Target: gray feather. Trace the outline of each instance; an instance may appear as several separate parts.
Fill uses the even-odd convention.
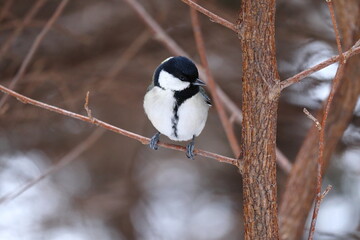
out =
[[[146,93],[150,91],[150,90],[154,88],[154,82],[152,82],[148,87],[146,91]]]
[[[205,101],[208,105],[212,106],[211,100],[210,97],[209,97],[204,89],[205,88],[199,87],[200,92],[202,96],[203,96]]]

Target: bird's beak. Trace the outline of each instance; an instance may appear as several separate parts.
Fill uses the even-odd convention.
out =
[[[206,85],[205,82],[201,81],[203,80],[197,79],[196,80],[193,84],[194,85],[201,86],[205,86]]]

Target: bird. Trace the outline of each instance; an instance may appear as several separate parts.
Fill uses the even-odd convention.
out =
[[[207,121],[208,111],[211,106],[211,101],[203,87],[205,83],[199,79],[199,75],[197,67],[189,58],[182,56],[174,56],[166,59],[155,69],[151,83],[146,92],[144,99],[143,106],[146,114],[152,125],[156,128],[157,132],[151,139],[149,145],[151,149],[157,150],[160,137],[161,134],[166,136],[173,141],[191,141],[186,147],[186,156],[194,160],[194,156],[195,137],[199,136],[203,129]]]

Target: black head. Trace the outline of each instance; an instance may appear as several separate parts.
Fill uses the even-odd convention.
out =
[[[165,89],[169,89],[177,91],[180,91],[189,87],[192,85],[204,85],[198,78],[199,77],[198,70],[194,63],[189,59],[185,57],[181,56],[172,57],[167,59],[160,64],[156,70],[154,74],[154,84]]]
[[[198,70],[194,63],[189,59],[185,57],[181,56],[177,56],[171,58],[164,62],[163,63],[163,69],[174,76],[182,81],[189,82],[194,82],[198,79],[199,75],[198,74]]]

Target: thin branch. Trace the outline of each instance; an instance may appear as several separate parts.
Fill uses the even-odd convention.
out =
[[[305,108],[304,107],[303,111],[307,116],[308,118],[314,122],[318,130],[321,131],[322,128],[320,123],[309,111]]]
[[[332,188],[332,185],[328,185],[324,192],[323,192],[321,197],[323,198],[321,199],[324,199]]]
[[[339,61],[343,63],[344,62],[343,51],[342,49],[340,36],[338,28],[334,11],[333,3],[332,0],[326,0],[329,10],[333,26],[336,39],[336,42],[338,50],[338,54],[340,55],[340,59]]]
[[[331,14],[332,23],[333,25],[337,43],[339,54],[340,55],[339,64],[336,74],[334,78],[331,90],[328,98],[325,104],[321,125],[319,140],[319,152],[317,162],[317,180],[315,205],[313,213],[309,235],[309,240],[313,239],[314,235],[318,212],[319,212],[320,205],[322,201],[326,194],[321,194],[322,181],[323,167],[323,160],[325,140],[325,129],[330,108],[332,102],[335,94],[338,88],[339,83],[343,75],[345,67],[345,59],[343,55],[342,50],[339,33],[337,29],[337,25],[331,0],[326,0]],[[327,192],[332,188],[327,187],[330,189]]]
[[[323,128],[318,120],[305,108],[304,107],[303,112],[306,114],[309,119],[313,121],[318,130],[320,134],[320,137],[318,145],[319,145],[319,153],[317,165],[317,189],[316,187],[317,195],[316,200],[313,212],[313,214],[311,222],[311,227],[310,227],[308,240],[313,240],[318,213],[319,213],[320,205],[323,199],[326,195],[327,194],[321,194],[322,178],[322,169],[323,165],[322,158],[320,158],[320,155],[324,148],[324,141],[321,137],[321,133]],[[326,190],[324,193],[327,193],[331,189],[330,185],[328,186],[329,190]]]
[[[85,116],[50,105],[27,97],[16,92],[1,85],[0,86],[0,91],[1,91],[14,97],[25,104],[30,104],[62,115],[80,120],[104,128],[108,130],[125,136],[136,140],[144,144],[148,144],[151,140],[148,138],[132,132],[119,128],[95,118],[90,119],[88,116]],[[195,149],[194,153],[198,155],[217,160],[217,161],[227,163],[238,166],[241,170],[240,161],[236,160],[238,159],[231,158],[214,153],[199,149]],[[159,142],[158,145],[162,147],[179,151],[186,152],[186,147],[178,145]]]
[[[320,196],[318,200],[319,201],[318,204],[315,205],[310,229],[309,230],[309,235],[308,240],[312,240],[314,238],[315,230],[315,226],[317,217],[319,212],[320,206],[321,203],[332,188],[331,184],[330,186],[329,184],[323,193],[320,193]],[[314,222],[314,226],[313,224]]]
[[[232,23],[224,19],[212,12],[204,8],[193,1],[191,0],[180,0],[190,6],[193,9],[209,17],[211,21],[219,24],[237,33],[238,31],[235,24]]]
[[[88,90],[85,98],[84,110],[85,109],[87,113],[89,119],[93,121],[94,119],[92,115],[92,112],[90,108],[89,107],[89,96],[90,92]]]
[[[276,161],[279,167],[287,174],[289,174],[290,173],[292,168],[292,164],[286,156],[281,152],[279,148],[276,148]]]
[[[280,86],[282,90],[288,87],[293,84],[298,82],[310,75],[324,68],[328,67],[328,66],[337,62],[341,60],[341,55],[336,55],[316,65],[297,74],[285,80],[280,83]],[[359,46],[355,44],[354,46],[347,51],[343,53],[344,59],[344,61],[355,55],[360,53],[360,46]]]
[[[29,51],[21,65],[20,68],[15,76],[12,80],[9,86],[10,89],[14,89],[14,88],[16,84],[23,76],[23,75],[27,69],[28,66],[37,50],[45,36],[55,22],[61,14],[65,7],[69,1],[70,0],[62,0],[55,11],[42,30],[36,38]],[[1,98],[0,103],[0,109],[4,104],[9,96],[5,95]]]
[[[7,51],[11,45],[15,40],[21,33],[23,30],[29,23],[37,13],[44,4],[45,4],[46,0],[37,0],[30,10],[27,13],[24,19],[13,32],[6,40],[2,46],[0,50],[0,59],[2,59]]]
[[[360,38],[353,46],[351,49],[353,49],[359,47],[360,47]]]
[[[198,16],[197,12],[194,8],[190,8],[190,11],[192,26],[199,55],[200,55],[201,63],[205,70],[208,85],[208,89],[210,90],[214,103],[220,118],[222,124],[235,157],[240,157],[240,146],[233,130],[230,122],[226,114],[225,109],[222,102],[219,98],[216,89],[216,84],[209,67],[206,55],[206,51],[204,41]]]
[[[136,0],[124,0],[137,14],[144,22],[154,34],[157,40],[161,41],[171,52],[175,52],[177,56],[178,55],[187,56],[186,52],[178,46],[176,42],[166,34],[166,33],[160,26],[148,13]]]

